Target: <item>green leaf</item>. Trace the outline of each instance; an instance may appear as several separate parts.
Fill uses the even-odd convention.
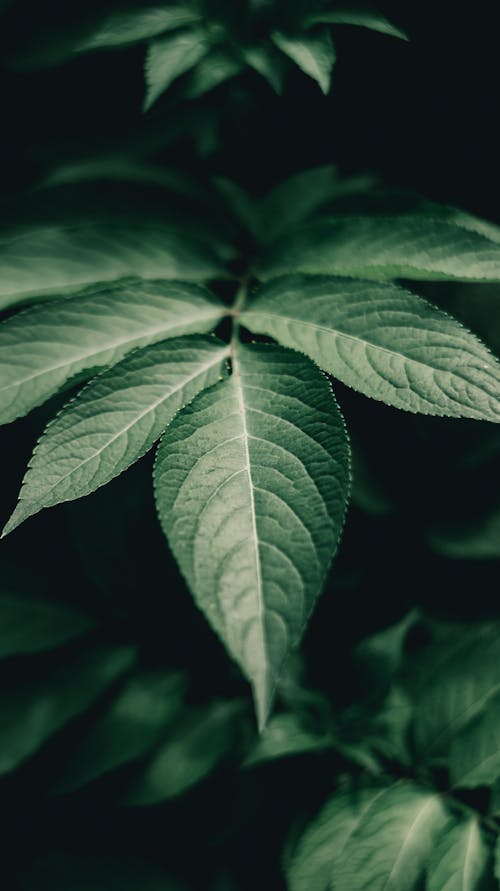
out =
[[[477,560],[500,559],[500,508],[496,508],[485,516],[473,518],[469,517],[461,523],[452,523],[431,527],[428,533],[428,538],[431,545],[437,552],[451,559]]]
[[[87,223],[73,226],[47,226],[23,232],[15,236],[4,236],[0,242],[0,309],[33,298],[52,297],[59,294],[73,294],[84,287],[108,282],[112,284],[125,277],[136,276],[146,279],[160,278],[193,281],[203,281],[221,274],[221,267],[215,255],[204,245],[159,225],[139,225],[131,222],[126,226]]]
[[[165,281],[151,282],[131,281],[87,292],[77,299],[59,301],[34,307],[10,318],[0,326],[0,367],[2,382],[0,390],[0,423],[7,423],[25,414],[44,401],[75,375],[86,369],[93,369],[115,363],[133,349],[172,337],[193,332],[203,332],[212,329],[224,314],[224,309],[207,290],[194,285]]]
[[[54,669],[45,676],[38,676],[29,681],[3,683],[0,693],[0,712],[2,719],[0,730],[0,774],[11,771],[31,755],[52,735],[88,707],[131,666],[135,658],[135,648],[124,647],[103,647],[86,652],[64,662],[64,670]]]
[[[0,658],[5,658],[15,654],[32,653],[51,649],[87,632],[94,627],[94,621],[88,616],[62,603],[27,596],[13,592],[1,592],[0,597]]]
[[[202,28],[193,28],[188,30],[184,30],[153,41],[148,48],[145,66],[145,75],[147,88],[143,111],[149,110],[163,92],[169,87],[172,82],[192,68],[206,55],[210,48],[207,32]]]
[[[305,73],[318,83],[323,93],[328,94],[331,84],[331,76],[335,60],[335,51],[329,30],[325,28],[320,28],[294,37],[278,32],[273,32],[272,38],[277,47],[286,55]]]
[[[476,718],[466,725],[452,740],[450,754],[450,777],[453,784],[458,787],[471,788],[493,785],[500,777],[500,720],[499,716],[500,696],[498,693],[488,700],[487,708],[478,714]]]
[[[386,791],[385,787],[371,786],[337,791],[307,828],[301,838],[287,871],[288,887],[290,891],[329,891],[337,886],[333,884],[336,865],[346,844],[357,828],[372,804]]]
[[[362,816],[355,830],[348,838],[336,863],[333,875],[333,886],[336,891],[414,891],[422,876],[438,835],[447,818],[446,812],[440,796],[420,788],[411,782],[403,781],[390,787],[374,799]]]
[[[394,25],[383,15],[377,10],[362,6],[359,8],[336,9],[331,11],[326,10],[322,12],[312,13],[306,18],[306,25],[310,26],[318,23],[329,24],[340,24],[358,26],[407,41],[408,37],[404,31]]]
[[[415,704],[415,743],[422,758],[433,761],[445,759],[452,741],[467,724],[488,709],[492,697],[500,691],[500,677],[498,669],[500,658],[500,635],[497,623],[482,623],[471,627],[457,626],[436,639],[435,643],[423,650],[413,669],[409,668],[405,682],[413,697]]]
[[[185,87],[185,98],[190,99],[197,98],[212,90],[225,81],[240,73],[243,67],[242,62],[228,52],[221,49],[215,48],[208,53],[205,57],[201,59],[189,75]]]
[[[153,865],[150,859],[143,861],[132,859],[121,853],[118,860],[107,856],[96,857],[85,848],[83,853],[53,852],[45,853],[24,871],[21,888],[25,891],[180,891],[178,884],[173,882],[161,867]]]
[[[223,177],[214,177],[213,183],[217,191],[225,204],[239,224],[258,241],[262,233],[262,222],[258,202],[247,193],[240,185],[233,181]]]
[[[301,171],[291,176],[281,182],[267,194],[262,203],[262,221],[259,234],[262,240],[268,243],[303,220],[324,204],[334,199],[340,186],[336,171],[332,164]]]
[[[143,755],[153,748],[180,708],[186,686],[186,679],[181,673],[165,672],[147,672],[133,677],[119,693],[102,716],[97,718],[90,727],[80,738],[68,761],[65,762],[56,787],[58,792],[71,791],[84,785],[112,770]]]
[[[5,535],[41,509],[87,495],[117,476],[146,453],[180,409],[194,398],[197,393],[222,379],[230,349],[222,341],[207,337],[182,337],[137,351],[93,380],[71,401],[48,426],[37,444],[24,479],[17,506],[4,530]],[[176,310],[186,313],[186,306]]]
[[[233,374],[229,379],[198,397],[170,426],[160,444],[155,472],[157,507],[162,526],[198,605],[253,684],[259,727],[265,725],[281,669],[290,650],[299,641],[322,585],[341,533],[349,488],[349,450],[343,422],[328,384],[311,362],[295,353],[267,345],[235,346],[232,352]]]
[[[297,716],[292,713],[281,713],[271,718],[244,763],[246,767],[290,756],[324,751],[335,747],[334,740],[330,734],[313,732],[305,728],[299,720]]]
[[[455,222],[431,217],[420,213],[393,216],[337,217],[322,220],[308,224],[271,248],[259,271],[261,278],[269,278],[291,272],[362,277],[374,280],[386,280],[401,277],[427,280],[500,281],[500,244],[479,232],[467,229]]]
[[[270,282],[260,290],[251,306],[242,313],[241,320],[252,331],[270,335],[285,345],[306,353],[321,367],[349,386],[368,396],[405,410],[427,414],[467,417],[498,422],[500,418],[500,364],[477,338],[449,316],[417,296],[395,285],[326,277],[289,276]]]
[[[204,708],[187,710],[182,718],[176,722],[175,730],[156,751],[141,770],[124,796],[125,803],[132,805],[149,805],[178,797],[210,774],[235,748],[241,727],[242,705],[239,701],[226,702],[221,701]]]
[[[457,822],[453,819],[444,828],[438,839],[427,868],[426,891],[478,891],[483,887],[482,882],[489,867],[490,851],[483,837],[477,817],[471,817]]]
[[[245,62],[266,80],[274,91],[280,96],[283,91],[284,81],[286,70],[285,60],[270,42],[262,41],[261,43],[246,47],[242,51]]]
[[[195,23],[200,20],[200,14],[186,2],[181,5],[153,6],[114,12],[104,17],[88,36],[79,43],[76,49],[80,52],[92,50],[99,50],[125,46],[144,41],[156,36],[162,33]]]

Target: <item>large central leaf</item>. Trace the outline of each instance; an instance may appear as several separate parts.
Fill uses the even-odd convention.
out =
[[[157,505],[163,528],[197,602],[253,684],[259,723],[265,724],[279,674],[291,646],[299,641],[335,550],[343,523],[349,484],[348,446],[343,423],[326,380],[309,360],[277,346],[233,346],[233,373],[231,378],[201,395],[175,419],[160,444],[155,472]]]

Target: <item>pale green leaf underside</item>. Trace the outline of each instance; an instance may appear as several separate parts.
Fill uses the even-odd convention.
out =
[[[180,409],[191,401],[201,390],[214,384],[224,376],[229,347],[221,341],[206,337],[183,337],[147,347],[131,355],[90,382],[73,400],[69,402],[49,425],[36,446],[20,493],[18,505],[4,529],[5,535],[26,519],[44,508],[87,495],[117,476],[146,453]]]
[[[10,318],[0,326],[0,423],[6,423],[26,413],[49,397],[77,373],[115,363],[133,349],[172,337],[193,332],[204,332],[213,328],[224,314],[224,307],[217,303],[209,291],[195,285],[164,281],[152,282],[137,281],[89,292],[81,298],[54,302],[34,307]]]
[[[500,244],[484,235],[447,220],[409,214],[394,216],[350,217],[336,217],[311,223],[279,242],[270,249],[259,271],[261,278],[269,278],[290,272],[341,275],[378,280],[386,280],[400,277],[425,280],[500,281]]]
[[[500,677],[498,669],[500,658],[500,640],[498,624],[493,623],[477,626],[469,632],[465,627],[452,636],[451,643],[438,641],[431,652],[423,654],[425,664],[421,679],[414,691],[415,703],[415,741],[417,749],[424,758],[432,760],[443,760],[449,751],[450,743],[463,728],[488,708],[492,697],[500,691]]]
[[[320,590],[342,528],[349,485],[348,447],[343,423],[326,380],[308,359],[278,347],[237,345],[233,353],[233,374],[228,380],[199,396],[169,427],[159,447],[155,474],[157,507],[162,526],[197,603],[253,684],[259,723],[262,727],[270,709],[277,680],[290,648],[298,642]]]
[[[209,249],[197,242],[161,226],[142,226],[131,223],[126,226],[104,224],[69,226],[46,226],[21,233],[15,236],[2,236],[0,243],[0,309],[33,298],[52,297],[58,294],[70,294],[90,285],[107,282],[112,283],[125,277],[136,276],[146,279],[164,278],[191,281],[203,281],[220,274],[221,268],[216,258]]]
[[[209,775],[216,767],[233,749],[241,722],[241,703],[237,701],[217,701],[208,707],[195,709],[186,709],[165,741],[160,745],[134,779],[124,795],[125,803],[133,805],[150,805],[177,797]]]
[[[290,891],[331,891],[335,888],[334,881],[336,864],[346,844],[361,822],[365,813],[371,806],[386,790],[379,786],[348,789],[337,792],[327,803],[302,835],[289,868],[287,878]]]
[[[75,49],[79,52],[125,46],[152,38],[164,32],[192,24],[199,20],[199,14],[187,4],[179,5],[174,5],[153,6],[128,10],[124,12],[116,12],[107,16],[96,26],[92,33],[79,43]]]
[[[15,654],[30,653],[51,649],[88,631],[94,626],[93,620],[88,616],[75,610],[64,604],[40,598],[36,599],[15,593],[1,593],[0,598],[0,658],[5,658]]]
[[[153,41],[149,46],[145,66],[145,73],[147,89],[144,105],[144,110],[148,110],[173,81],[192,68],[206,55],[210,48],[206,31],[201,28],[193,28],[171,34]]]
[[[0,693],[0,708],[2,716],[0,731],[0,774],[11,770],[33,753],[53,734],[78,714],[88,708],[106,688],[130,667],[135,657],[135,650],[131,647],[101,648],[80,655],[65,664],[64,671],[54,670],[49,675],[22,685],[13,685]]]
[[[170,723],[182,704],[186,683],[182,674],[170,672],[150,672],[133,677],[118,694],[107,709],[79,738],[69,758],[65,760],[63,768],[57,782],[57,792],[66,792],[80,787],[116,768],[143,755],[157,743],[160,735]]]
[[[317,82],[324,94],[328,93],[331,82],[331,75],[335,60],[335,52],[329,29],[325,28],[303,33],[299,36],[291,36],[278,32],[273,32],[272,38],[277,47],[284,53],[305,73]]]
[[[427,868],[426,891],[480,891],[482,880],[489,863],[490,855],[488,847],[483,839],[480,826],[475,816],[458,822],[450,821],[444,828],[433,851]]]
[[[439,795],[426,791],[409,782],[401,782],[390,787],[375,799],[363,815],[357,827],[347,840],[335,865],[332,887],[337,891],[414,891],[422,876],[435,843],[435,839],[447,818],[445,808]]]
[[[252,331],[269,335],[285,345],[306,353],[321,367],[346,384],[372,398],[378,399],[398,408],[426,414],[460,416],[500,422],[500,364],[480,341],[452,318],[417,296],[395,285],[328,277],[299,276],[284,277],[270,282],[259,291],[253,303],[242,315],[242,322]]]
[[[349,25],[363,27],[380,33],[399,38],[404,40],[408,40],[407,35],[383,16],[378,10],[362,6],[358,9],[338,9],[310,14],[307,19],[307,23],[311,25],[319,23]]]
[[[498,694],[488,700],[487,707],[457,735],[452,740],[450,755],[450,775],[452,783],[459,787],[470,788],[493,785],[500,778],[500,697]]]

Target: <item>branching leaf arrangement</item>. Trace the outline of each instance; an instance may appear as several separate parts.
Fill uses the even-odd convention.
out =
[[[310,825],[290,842],[285,870],[290,891],[412,891],[424,881],[427,891],[476,891],[491,879],[498,807],[500,735],[497,719],[499,636],[495,622],[462,632],[414,615],[365,642],[356,656],[372,665],[378,691],[369,734],[359,738],[353,711],[330,718],[320,729],[302,722],[292,710],[271,715],[276,690],[311,616],[339,544],[350,496],[351,472],[349,437],[334,391],[336,381],[385,404],[411,413],[500,422],[500,363],[474,334],[414,291],[415,281],[500,283],[500,229],[463,212],[416,199],[397,211],[393,195],[365,178],[342,180],[331,166],[294,174],[258,201],[229,179],[214,179],[198,198],[215,225],[205,229],[190,205],[182,224],[146,216],[18,227],[0,234],[0,307],[8,313],[0,328],[0,423],[8,424],[72,387],[73,393],[39,438],[4,536],[45,508],[87,496],[128,469],[157,443],[153,488],[160,525],[197,605],[252,685],[260,737],[244,753],[246,771],[276,758],[330,752],[354,768]],[[142,806],[173,798],[200,780],[241,743],[234,726],[246,706],[238,701],[181,711],[186,680],[177,672],[138,672],[133,647],[84,648],[61,682],[56,673],[41,682],[48,707],[42,721],[36,718],[38,689],[19,692],[3,704],[14,727],[1,750],[0,773],[9,771],[120,679],[121,685],[62,771],[56,792],[70,791],[152,751],[122,795],[126,805]],[[181,98],[194,98],[250,67],[262,74],[279,93],[292,62],[328,93],[335,56],[331,27],[358,25],[400,38],[405,36],[376,11],[294,2],[278,26],[264,15],[242,22],[217,15],[215,4],[181,3],[119,11],[25,51],[23,65],[52,64],[81,53],[146,43],[146,111],[177,80]],[[18,599],[2,594],[7,624],[0,656],[37,651],[86,634],[93,622],[81,614],[28,599],[24,600],[25,634],[15,633]],[[176,176],[149,165],[125,166],[117,176],[179,191]],[[428,643],[415,653],[406,645],[415,626],[424,625]],[[103,176],[98,165],[66,171],[69,181]],[[489,788],[488,806],[471,806],[466,796]]]

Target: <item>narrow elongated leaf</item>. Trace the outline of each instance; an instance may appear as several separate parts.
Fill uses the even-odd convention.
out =
[[[449,316],[425,301],[395,285],[326,277],[288,276],[269,283],[260,290],[254,302],[242,315],[242,322],[255,332],[271,335],[285,345],[303,351],[323,368],[346,384],[370,397],[413,412],[500,421],[500,364],[477,338]]]
[[[183,337],[148,347],[131,355],[92,381],[71,401],[48,426],[37,445],[22,486],[19,503],[4,530],[5,535],[26,519],[43,508],[86,495],[113,479],[147,452],[182,406],[190,402],[199,391],[221,380],[230,348],[221,341],[207,337]]]
[[[93,723],[80,739],[69,760],[65,763],[57,784],[57,792],[73,790],[118,767],[143,755],[153,748],[180,708],[186,685],[186,678],[178,672],[149,672],[132,678],[113,701],[107,711]]]
[[[198,397],[171,425],[160,444],[155,472],[157,507],[162,526],[196,601],[253,684],[259,725],[263,726],[271,707],[275,686],[288,652],[299,641],[320,590],[342,529],[349,484],[349,455],[344,426],[328,384],[312,363],[295,353],[276,347],[239,345],[232,350],[233,372],[231,378]]]
[[[12,236],[4,236],[0,242],[0,309],[33,298],[52,297],[59,294],[72,294],[86,286],[107,282],[113,283],[127,276],[139,276],[144,279],[164,278],[191,281],[204,281],[221,273],[221,267],[215,255],[203,245],[160,226],[140,226],[131,222],[127,227],[112,225],[46,226]]]
[[[401,782],[390,787],[381,795],[375,798],[371,805],[364,813],[358,825],[346,842],[336,864],[333,887],[338,891],[413,891],[417,886],[423,874],[437,837],[447,819],[447,814],[440,796],[422,789],[409,782]]]
[[[261,278],[268,278],[291,272],[342,275],[378,280],[387,280],[401,277],[426,280],[500,281],[500,244],[488,237],[451,221],[420,215],[409,214],[396,216],[336,217],[308,224],[271,248],[260,269]]]
[[[335,52],[329,29],[321,28],[310,32],[302,33],[299,37],[286,35],[280,32],[273,32],[272,38],[277,47],[294,61],[298,67],[318,83],[324,94],[328,93],[331,83],[331,75],[335,60]]]
[[[173,81],[192,68],[206,55],[210,48],[206,31],[201,28],[193,28],[175,33],[153,41],[149,46],[145,65],[145,73],[147,89],[144,105],[144,111],[148,110]]]
[[[179,335],[210,330],[224,314],[224,309],[207,290],[194,285],[166,281],[152,282],[136,281],[88,292],[78,299],[61,301],[37,306],[7,320],[0,328],[0,368],[2,383],[0,390],[0,423],[6,423],[26,413],[45,400],[77,373],[115,363],[132,349]]]
[[[492,786],[500,777],[500,696],[497,694],[489,699],[487,707],[459,733],[452,740],[450,755],[450,775],[452,783],[458,787],[473,788],[483,786]]]
[[[346,844],[361,823],[365,813],[378,798],[385,793],[386,787],[370,786],[357,789],[347,789],[336,792],[323,808],[303,834],[287,871],[288,888],[292,891],[330,891],[335,887],[333,883],[336,872],[336,865]]]
[[[188,25],[196,23],[200,17],[195,8],[188,3],[174,4],[151,6],[112,13],[100,21],[89,36],[82,40],[77,47],[77,51],[84,51],[120,47],[144,41],[165,32]]]
[[[123,674],[131,665],[135,657],[135,650],[131,647],[103,648],[81,654],[70,662],[66,661],[63,670],[54,670],[48,675],[18,684],[12,683],[0,690],[0,712],[2,719],[0,730],[0,773],[5,773],[13,769],[34,752],[53,734],[77,715],[85,710],[97,699],[99,695]]]
[[[148,805],[177,797],[209,775],[223,759],[228,757],[235,748],[241,723],[242,703],[238,701],[228,702],[217,702],[206,708],[187,710],[177,723],[176,728],[152,756],[134,780],[124,797],[126,803],[136,805]]]
[[[40,598],[37,599],[16,593],[2,592],[0,596],[0,658],[5,658],[14,654],[33,653],[55,647],[87,632],[94,626],[93,620],[88,616],[64,604]]]
[[[308,16],[306,21],[308,25],[312,25],[320,23],[347,25],[357,26],[361,27],[404,40],[408,40],[408,37],[404,31],[394,25],[381,13],[377,9],[372,9],[361,4],[360,8],[327,10],[322,12],[312,13]]]
[[[438,840],[427,868],[426,891],[480,891],[483,879],[488,868],[490,859],[489,847],[483,837],[477,817],[471,817],[457,822],[453,819],[445,826]]]
[[[498,623],[488,623],[470,627],[456,627],[451,634],[438,638],[434,644],[423,651],[414,670],[409,669],[405,682],[415,700],[415,742],[421,757],[432,761],[445,759],[452,740],[474,719],[489,708],[490,701],[500,690],[500,675],[498,669],[500,658],[500,639]]]

